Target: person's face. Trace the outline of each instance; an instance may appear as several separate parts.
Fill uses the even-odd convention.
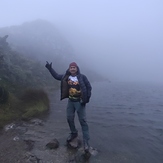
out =
[[[77,71],[77,67],[75,66],[70,66],[69,70],[71,74],[72,75],[76,75]]]

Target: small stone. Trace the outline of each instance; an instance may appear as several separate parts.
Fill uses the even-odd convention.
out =
[[[79,148],[81,145],[81,141],[78,137],[74,139],[66,145],[68,145],[68,147],[73,148]]]
[[[92,147],[90,147],[89,153],[90,151],[91,155],[96,156],[98,153],[97,149],[96,149]]]
[[[31,150],[33,149],[35,142],[35,141],[28,139],[29,140],[24,140],[24,142],[25,142],[27,146],[26,145],[26,149],[30,151]]]
[[[4,128],[6,132],[7,131],[14,128],[16,126],[14,125],[16,124],[12,123],[8,125],[7,124]]]
[[[14,141],[18,141],[20,138],[17,136],[16,135],[13,139]]]
[[[31,153],[26,152],[28,153],[25,154],[26,162],[27,163],[36,163],[41,161],[41,159],[40,159],[35,155]]]
[[[42,126],[43,125],[43,121],[39,119],[35,118],[37,119],[34,119],[30,120],[31,123],[35,125],[38,125]]]
[[[57,139],[54,139],[50,141],[46,146],[47,148],[51,149],[55,149],[59,147],[59,143]]]

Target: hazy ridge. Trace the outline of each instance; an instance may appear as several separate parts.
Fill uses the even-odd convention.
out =
[[[53,24],[44,20],[37,20],[32,22],[27,22],[19,26],[5,27],[0,29],[1,43],[1,67],[0,71],[1,75],[1,81],[0,79],[1,84],[6,86],[13,91],[17,88],[20,88],[50,86],[58,87],[58,82],[54,80],[46,69],[45,66],[46,61],[52,62],[55,70],[60,73],[65,73],[66,68],[67,69],[70,62],[75,61],[82,67],[82,72],[86,73],[91,81],[95,81],[103,79],[101,76],[91,70],[89,66],[82,64],[75,53],[74,55],[73,49],[69,43],[64,38],[54,26]]]

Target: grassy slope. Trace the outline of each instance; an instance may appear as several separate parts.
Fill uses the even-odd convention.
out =
[[[59,85],[50,75],[45,66],[36,61],[31,60],[21,55],[17,52],[11,50],[6,40],[0,37],[0,127],[13,120],[18,119],[28,119],[39,115],[44,112],[48,110],[49,106],[49,101],[46,89],[48,87],[52,87],[57,89]]]

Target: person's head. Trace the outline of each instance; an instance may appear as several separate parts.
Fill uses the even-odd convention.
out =
[[[78,68],[77,64],[74,62],[73,62],[69,64],[69,71],[71,74],[73,76],[77,74]]]

